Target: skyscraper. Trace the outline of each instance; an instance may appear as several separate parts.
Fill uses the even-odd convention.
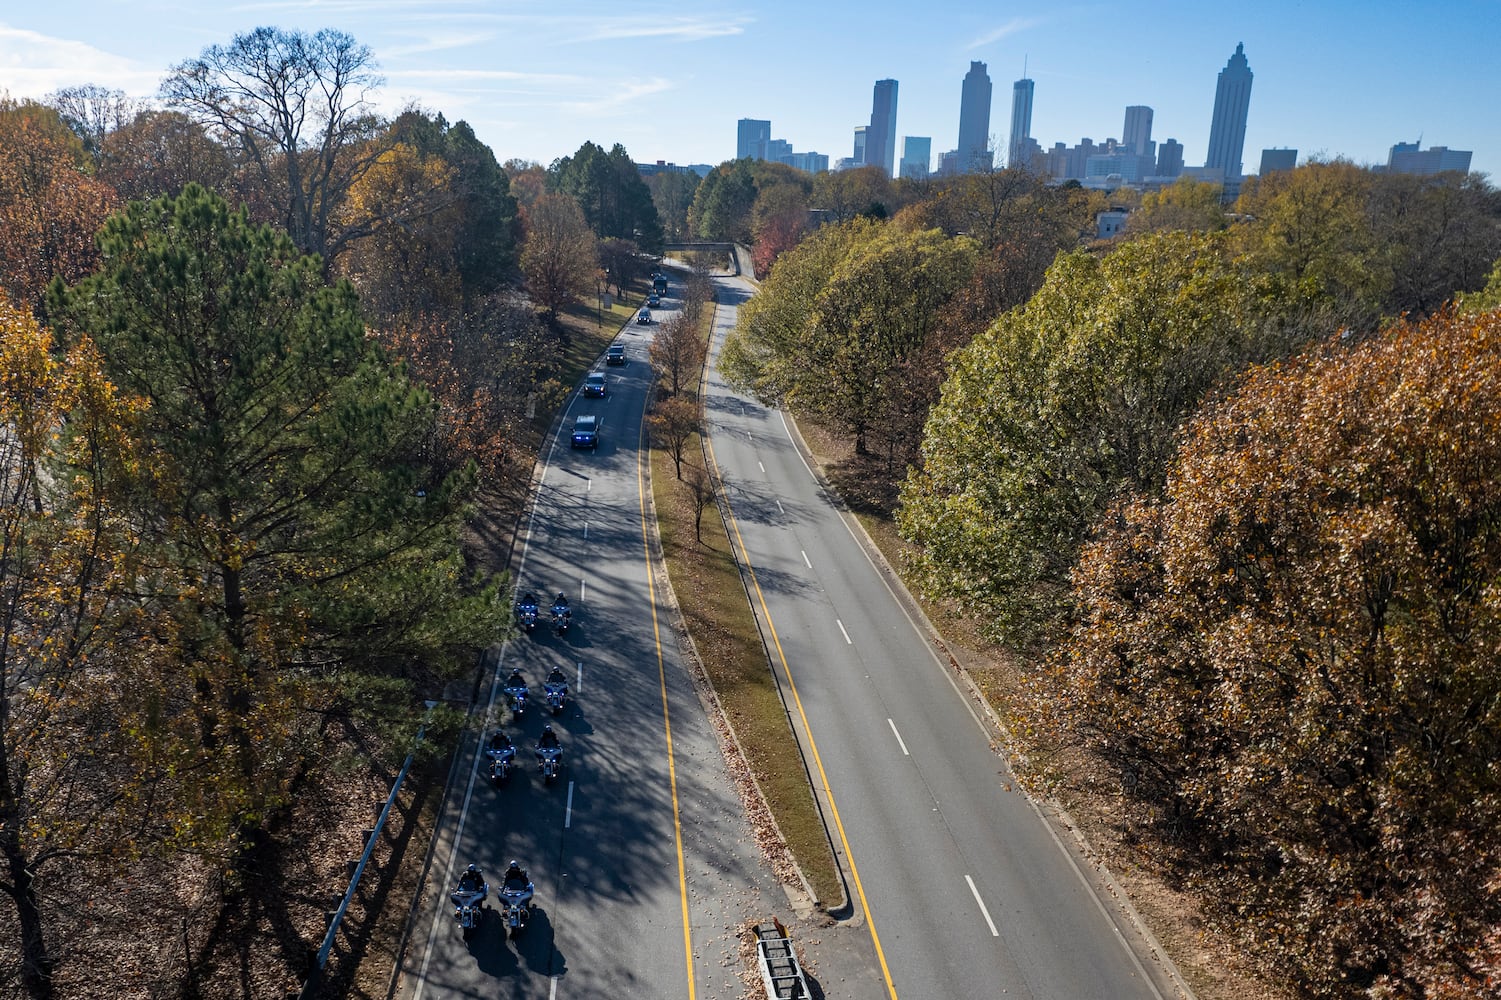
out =
[[[852,159],[855,166],[863,166],[867,164],[869,130],[869,126],[857,126],[854,130]]]
[[[1122,135],[1122,143],[1129,151],[1141,156],[1151,156],[1155,151],[1150,147],[1153,115],[1153,109],[1145,106],[1128,106],[1125,110],[1125,118]]]
[[[1159,146],[1156,167],[1156,172],[1158,176],[1169,178],[1176,178],[1181,174],[1184,166],[1183,155],[1183,145],[1173,138],[1168,138]]]
[[[965,172],[988,169],[991,165],[993,155],[989,147],[989,136],[992,87],[985,62],[974,61],[962,82],[958,145],[960,170]]]
[[[865,165],[881,166],[887,176],[892,176],[895,160],[898,81],[892,79],[882,79],[874,84],[871,119],[866,136]]]
[[[904,178],[921,179],[929,176],[931,167],[931,137],[904,136],[903,151],[900,163],[899,176]]]
[[[1242,174],[1242,155],[1253,76],[1243,51],[1243,43],[1238,43],[1235,52],[1218,76],[1214,108],[1205,168],[1221,168],[1226,179],[1239,178]]]
[[[1010,168],[1030,166],[1023,162],[1023,152],[1027,145],[1026,140],[1030,139],[1030,127],[1032,111],[1034,82],[1027,77],[1014,82],[1010,138],[1006,166]]]
[[[737,124],[737,147],[736,158],[766,159],[766,147],[771,138],[771,124],[769,120],[740,119]]]

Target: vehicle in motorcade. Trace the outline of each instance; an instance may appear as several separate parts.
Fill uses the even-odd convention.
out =
[[[600,418],[595,415],[581,415],[576,418],[571,437],[571,447],[576,448],[588,448],[593,449],[597,447],[601,424]]]
[[[636,315],[636,323],[639,325],[649,325],[652,320],[652,315],[649,307],[643,306]]]
[[[606,377],[604,373],[595,371],[588,374],[585,380],[583,394],[587,397],[604,397],[606,393]]]
[[[653,284],[653,292],[658,295],[666,295],[668,291],[668,279],[665,274],[658,272],[653,274],[652,278]]]
[[[624,365],[626,361],[625,348],[624,344],[617,343],[613,343],[607,348],[606,357],[606,361],[608,365]]]
[[[647,296],[646,305],[651,308],[659,308],[661,304],[660,296],[654,292]]]

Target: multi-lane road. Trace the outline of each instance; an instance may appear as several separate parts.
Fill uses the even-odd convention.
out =
[[[565,772],[551,788],[526,766],[501,789],[491,788],[477,760],[477,739],[463,751],[443,821],[424,908],[404,957],[403,997],[741,997],[738,932],[748,920],[794,916],[756,849],[712,727],[678,653],[661,578],[652,561],[647,476],[640,427],[650,383],[647,343],[656,326],[622,330],[629,363],[609,369],[609,396],[574,400],[545,459],[518,574],[521,589],[534,591],[544,609],[561,589],[574,604],[574,627],[561,638],[542,625],[492,654],[495,683],[519,666],[537,698],[547,670],[561,665],[574,685],[573,700],[556,719],[535,707],[513,720],[496,693],[488,715],[516,739],[524,766],[543,724],[553,722],[565,745]],[[821,992],[828,998],[1164,998],[1178,996],[1171,970],[1146,957],[1153,949],[1097,882],[1098,877],[1016,787],[981,720],[801,455],[782,415],[728,389],[711,363],[705,399],[710,440],[757,613],[823,802],[848,883],[851,919],[841,926],[797,930]],[[446,906],[447,889],[466,863],[478,863],[494,880],[513,856],[527,865],[537,888],[537,917],[518,938],[507,939],[495,914],[465,941]],[[750,288],[727,278],[719,282],[716,349]],[[593,412],[605,419],[597,452],[568,449],[573,415]]]
[[[521,767],[505,788],[492,788],[476,755],[478,735],[461,752],[419,920],[404,956],[401,995],[425,1000],[485,996],[544,998],[650,997],[732,998],[743,995],[736,934],[745,920],[792,917],[785,895],[764,869],[712,728],[677,652],[661,580],[649,558],[648,482],[640,426],[650,382],[647,342],[657,327],[631,324],[620,332],[628,363],[607,368],[609,393],[604,399],[575,397],[546,455],[517,573],[520,589],[535,591],[545,618],[553,593],[565,591],[574,609],[569,633],[556,637],[545,622],[492,653],[492,676],[498,684],[516,666],[531,686],[534,705],[516,720],[496,692],[488,715],[516,741]],[[513,857],[527,867],[537,889],[535,919],[519,936],[509,940],[493,910],[472,939],[464,940],[446,904],[447,893],[465,864],[478,863],[494,883]],[[548,788],[532,766],[532,745],[546,723],[552,723],[565,748],[563,775]],[[556,718],[539,705],[542,680],[555,664],[563,668],[573,689],[570,702]],[[604,418],[601,441],[594,451],[569,448],[573,416],[591,412]]]
[[[1125,915],[1107,904],[1091,870],[1019,789],[991,744],[993,737],[857,536],[858,527],[838,509],[806,463],[782,412],[764,407],[726,387],[711,364],[705,398],[709,435],[758,613],[814,772],[824,786],[827,808],[844,861],[856,912],[866,919],[887,996],[909,998],[1161,998],[1177,993],[1170,971],[1142,958],[1153,950]],[[715,331],[716,346],[734,324],[736,304],[750,294],[743,282],[724,281]]]

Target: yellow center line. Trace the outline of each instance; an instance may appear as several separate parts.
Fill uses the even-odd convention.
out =
[[[897,1000],[897,995],[858,871],[816,743],[782,647],[727,495],[722,490],[720,495],[728,524],[733,532],[765,621],[799,714],[812,756],[830,808],[830,813],[839,836],[891,1000]],[[722,483],[711,441],[705,436],[704,441],[715,479]]]
[[[671,730],[667,684],[653,578],[653,563],[650,545],[650,527],[647,515],[645,476],[643,472],[645,457],[649,457],[643,420],[638,430],[637,454],[638,498],[648,590],[661,693],[674,830],[683,927],[683,936],[689,1000],[694,1000],[696,993],[691,936],[689,905],[686,880],[682,829]]]

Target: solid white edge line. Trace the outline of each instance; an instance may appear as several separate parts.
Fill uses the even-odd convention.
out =
[[[999,933],[977,888],[971,876],[966,873],[965,878],[993,937],[999,937]]]
[[[905,757],[911,755],[893,720],[888,718],[888,723]]]
[[[836,623],[844,637],[847,644],[852,645],[852,641],[842,622],[838,619],[836,619]]]

